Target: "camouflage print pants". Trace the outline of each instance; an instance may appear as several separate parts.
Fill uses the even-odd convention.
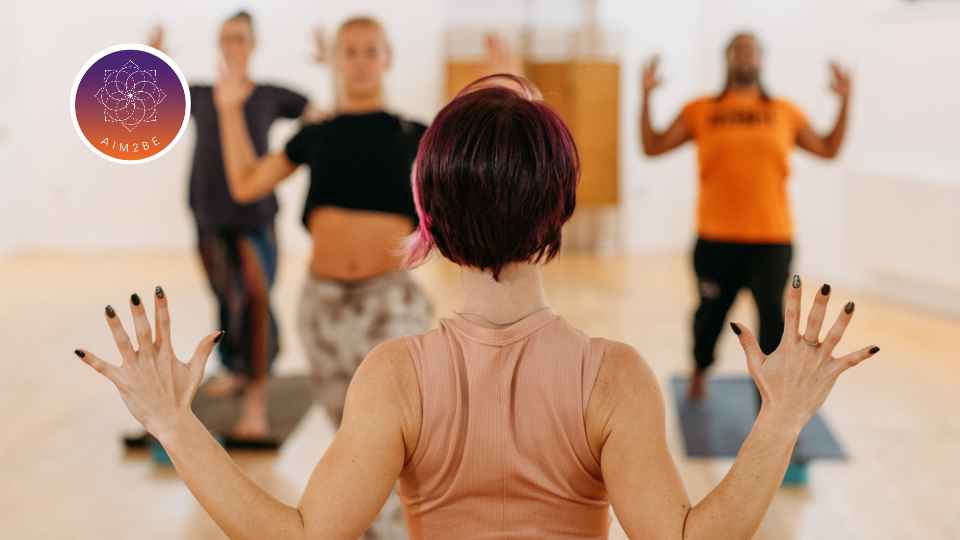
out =
[[[318,388],[319,399],[336,426],[340,425],[346,391],[354,372],[370,350],[385,340],[424,332],[428,329],[433,313],[432,304],[407,271],[397,271],[359,282],[345,282],[318,279],[308,274],[302,293],[299,309],[299,328],[305,352],[311,365],[313,379]],[[381,513],[365,536],[369,539],[402,540],[406,538],[402,514],[402,507],[394,491],[387,500]]]

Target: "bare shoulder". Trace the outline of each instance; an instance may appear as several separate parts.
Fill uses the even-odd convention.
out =
[[[614,397],[618,396],[622,393],[634,394],[654,390],[658,388],[656,377],[649,365],[634,347],[625,343],[601,338],[593,338],[595,344],[605,348],[596,384],[598,388],[602,384],[604,392]]]
[[[378,393],[381,399],[389,401],[394,411],[399,412],[407,458],[411,456],[419,436],[422,416],[421,399],[418,376],[408,342],[409,338],[403,337],[385,341],[378,345],[369,353],[356,372],[353,384],[361,384],[368,387],[369,391]],[[359,377],[365,380],[358,381]]]
[[[385,341],[379,344],[370,351],[355,373],[354,379],[362,379],[363,384],[373,386],[386,393],[392,393],[399,390],[401,396],[411,383],[416,390],[417,384],[417,376],[410,351],[405,338],[398,338]]]
[[[591,447],[599,457],[610,434],[622,424],[645,428],[663,420],[663,397],[655,375],[649,365],[635,348],[625,343],[599,338],[592,338],[592,346],[604,348],[602,363],[588,404],[585,421]]]

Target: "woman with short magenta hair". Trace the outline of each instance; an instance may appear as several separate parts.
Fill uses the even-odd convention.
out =
[[[76,354],[116,384],[132,414],[163,444],[185,482],[210,515],[231,538],[355,539],[367,529],[398,479],[410,536],[415,539],[606,539],[612,507],[630,538],[749,538],[754,534],[780,483],[799,432],[823,402],[841,373],[880,350],[872,346],[838,358],[832,355],[854,311],[844,309],[821,342],[808,342],[799,335],[801,284],[796,276],[787,299],[786,328],[780,347],[768,357],[762,353],[752,332],[741,324],[731,325],[746,353],[747,365],[763,396],[763,408],[734,465],[718,486],[697,504],[692,506],[667,448],[663,397],[651,369],[632,346],[584,334],[549,308],[540,270],[560,249],[562,226],[574,211],[579,162],[571,133],[525,79],[496,75],[471,85],[440,112],[422,140],[412,183],[420,219],[408,260],[415,265],[435,249],[461,267],[464,299],[461,310],[428,333],[384,342],[367,356],[350,384],[341,428],[314,471],[300,503],[294,508],[273,498],[245,476],[191,412],[190,403],[218,334],[207,335],[188,363],[181,363],[170,348],[169,297],[156,297],[156,336],[151,330],[142,303],[131,304],[139,347],[135,350],[111,309],[107,318],[123,358],[122,366],[111,365],[82,349]],[[828,298],[817,295],[806,323],[819,337]]]

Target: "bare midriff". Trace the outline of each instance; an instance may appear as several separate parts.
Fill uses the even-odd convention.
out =
[[[347,281],[358,281],[378,276],[401,268],[403,242],[412,231],[412,224],[409,218],[402,215],[373,211],[346,209],[334,207],[320,207],[313,210],[308,219],[308,226],[312,239],[313,249],[310,267],[311,274],[317,278]]]

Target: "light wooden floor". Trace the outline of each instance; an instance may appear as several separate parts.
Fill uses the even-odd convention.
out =
[[[0,260],[0,338],[7,375],[0,380],[0,537],[12,539],[208,539],[224,537],[173,474],[142,459],[125,459],[117,434],[134,424],[113,388],[73,357],[72,350],[79,345],[111,356],[112,346],[100,313],[106,303],[124,307],[130,291],[149,296],[154,284],[164,284],[173,305],[174,337],[178,350],[192,350],[195,339],[214,328],[213,306],[192,253],[113,253],[98,255],[40,254]],[[847,297],[857,300],[857,316],[848,333],[847,348],[877,342],[883,352],[839,382],[823,412],[854,459],[844,464],[814,464],[808,490],[781,490],[757,539],[960,539],[960,420],[957,396],[960,380],[956,338],[960,335],[960,322],[835,287],[835,312]],[[565,256],[547,268],[548,288],[554,308],[587,332],[629,342],[640,349],[665,384],[671,374],[688,370],[688,318],[693,305],[692,284],[685,257],[613,257]],[[315,411],[276,457],[238,456],[239,463],[258,483],[287,502],[296,503],[310,471],[332,437],[329,422]],[[284,329],[285,352],[277,367],[282,371],[305,371],[295,330],[295,305],[305,266],[304,258],[285,253],[274,301]],[[671,447],[694,502],[704,496],[728,469],[731,461],[691,461],[684,458],[674,416],[668,418]],[[439,314],[448,313],[457,304],[457,273],[444,263],[433,263],[416,273],[435,299]],[[732,339],[725,336],[719,347],[719,372],[745,372],[741,355]],[[751,321],[749,301],[742,297],[734,312],[741,320]],[[811,295],[817,276],[804,276]],[[618,528],[611,538],[624,538]]]

